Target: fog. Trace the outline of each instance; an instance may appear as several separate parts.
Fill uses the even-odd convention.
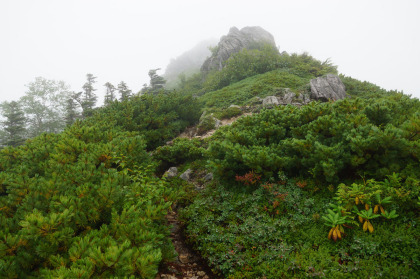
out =
[[[98,96],[105,92],[104,84],[109,81],[115,85],[124,80],[134,92],[140,90],[143,84],[148,82],[148,69],[162,68],[161,75],[169,62],[204,40],[220,37],[228,32],[230,27],[260,26],[272,33],[281,51],[300,53],[306,51],[319,60],[329,59],[338,66],[339,72],[358,79],[372,82],[386,89],[397,89],[420,98],[420,66],[420,1],[413,0],[387,1],[312,1],[308,0],[292,1],[172,1],[84,0],[63,1],[55,0],[1,0],[0,5],[0,102],[7,100],[16,100],[25,93],[25,86],[39,76],[49,79],[62,80],[69,84],[74,91],[81,91],[87,72],[99,77],[96,85]]]

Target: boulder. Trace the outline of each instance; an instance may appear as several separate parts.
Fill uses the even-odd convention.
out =
[[[173,178],[177,176],[178,175],[178,171],[177,167],[171,167],[164,173],[164,177],[169,178]]]
[[[285,104],[291,104],[294,99],[296,96],[296,94],[289,89],[287,88],[284,90],[286,91],[283,97],[282,98],[282,103]]]
[[[192,173],[192,170],[191,169],[187,169],[186,171],[179,176],[180,178],[186,181],[190,181]]]
[[[204,179],[205,182],[209,182],[209,181],[213,180],[213,173],[209,173],[205,175],[203,179]]]
[[[253,27],[245,27],[240,30],[236,27],[232,27],[229,31],[228,35],[222,37],[219,42],[213,53],[210,57],[205,60],[201,68],[201,72],[209,72],[213,70],[222,70],[224,63],[232,54],[236,53],[245,48],[250,49],[254,48],[259,45],[266,44],[276,47],[273,35],[268,32],[262,28],[258,26]]]
[[[218,119],[214,117],[213,117],[215,122],[214,126],[216,130],[217,129],[220,128],[222,126],[222,122]]]
[[[278,106],[280,104],[278,98],[275,96],[268,96],[264,98],[262,102],[263,106],[269,108],[273,108],[271,107]]]
[[[297,94],[292,91],[288,88],[284,88],[283,90],[282,88],[282,96],[280,97],[278,97],[280,103],[284,105],[290,104],[295,105],[299,105],[306,104],[310,102],[310,98],[308,94],[304,93]]]
[[[325,101],[332,100],[337,100],[346,98],[345,86],[338,76],[330,74],[323,77],[319,77],[310,81],[311,91],[311,98],[317,100]]]

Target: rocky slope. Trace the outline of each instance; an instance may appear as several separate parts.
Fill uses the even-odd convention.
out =
[[[227,35],[222,37],[211,57],[205,60],[201,68],[201,72],[208,72],[212,70],[221,70],[223,67],[223,63],[234,53],[238,52],[244,48],[249,49],[257,48],[265,44],[268,44],[274,47],[276,47],[273,35],[268,32],[262,28],[258,26],[252,27],[245,27],[240,30],[236,27],[232,27]]]

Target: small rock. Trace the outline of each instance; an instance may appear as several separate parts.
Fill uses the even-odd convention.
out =
[[[162,279],[178,279],[174,276],[169,274],[161,274],[160,277]]]
[[[222,122],[218,119],[214,117],[213,116],[215,123],[215,129],[217,129],[222,126]]]
[[[237,105],[232,104],[232,105],[229,106],[229,108],[236,108],[241,109],[241,107]]]
[[[178,175],[178,171],[177,167],[172,167],[170,168],[165,172],[164,177],[169,178],[173,178],[177,176]]]
[[[286,88],[285,91],[286,91],[283,97],[282,98],[283,103],[286,104],[291,104],[293,100],[296,96],[297,95],[288,88]]]
[[[198,276],[202,277],[206,275],[207,274],[203,271],[198,271],[197,274]]]
[[[269,108],[273,107],[274,106],[278,106],[280,104],[278,98],[275,96],[267,96],[267,97],[263,99],[263,106]]]
[[[187,169],[186,171],[179,176],[180,178],[186,181],[189,181],[191,178],[192,171],[191,169]]]
[[[189,255],[187,254],[183,254],[179,255],[179,261],[184,264],[188,263],[189,259]]]
[[[209,277],[210,276],[206,275],[201,279],[209,279]]]
[[[203,179],[204,179],[205,182],[209,182],[209,181],[213,180],[213,173],[209,173],[205,175]]]

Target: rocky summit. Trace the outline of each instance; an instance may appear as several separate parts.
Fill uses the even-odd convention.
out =
[[[208,72],[212,70],[221,70],[225,61],[234,53],[236,53],[245,48],[248,49],[258,48],[260,46],[267,44],[276,47],[275,41],[273,35],[259,26],[255,26],[251,27],[245,27],[240,30],[236,27],[232,27],[229,31],[229,33],[221,38],[220,41],[210,57],[206,59],[201,68],[201,72]]]

